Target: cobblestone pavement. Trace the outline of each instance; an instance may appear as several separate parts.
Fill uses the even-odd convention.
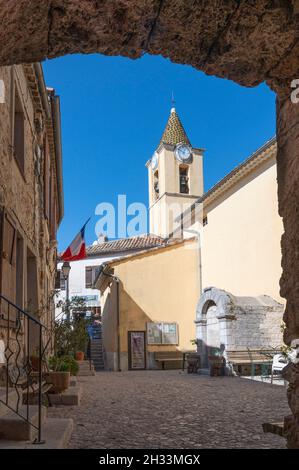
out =
[[[284,415],[290,413],[287,405],[285,387],[273,385],[237,378],[200,376],[188,374],[181,371],[143,371],[141,372],[98,372],[95,377],[80,377],[79,381],[83,387],[83,395],[80,407],[52,407],[47,414],[51,417],[73,417],[75,424],[69,448],[103,448],[107,449],[120,448],[239,448],[285,448],[285,440],[278,436],[262,433],[262,422],[281,421]]]

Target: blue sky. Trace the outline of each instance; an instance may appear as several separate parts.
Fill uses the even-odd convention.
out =
[[[150,158],[159,142],[170,112],[172,89],[175,96],[177,111],[193,146],[206,149],[204,161],[204,183],[207,190],[275,134],[275,94],[264,84],[252,89],[244,88],[232,82],[205,75],[188,66],[177,65],[158,56],[147,56],[135,61],[120,57],[107,57],[99,55],[75,55],[44,62],[44,72],[47,85],[55,88],[61,99],[65,214],[58,236],[60,250],[66,248],[88,217],[93,215],[86,231],[86,239],[89,244],[96,238],[95,225],[100,216],[95,216],[95,207],[102,202],[116,203],[118,194],[126,194],[128,203],[139,202],[148,203],[147,172],[144,164]]]

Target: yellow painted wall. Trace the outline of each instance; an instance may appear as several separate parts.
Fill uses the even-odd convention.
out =
[[[199,294],[198,247],[197,242],[187,241],[182,245],[157,251],[122,261],[119,265],[114,265],[114,274],[120,278],[120,351],[125,354],[128,350],[128,331],[146,331],[146,322],[178,322],[179,345],[146,346],[149,352],[158,351],[167,351],[181,349],[194,349],[190,341],[195,338],[195,312]],[[112,339],[113,333],[105,322],[106,315],[103,317],[103,328],[111,337],[106,339],[106,347],[113,348],[114,344]],[[110,311],[110,315],[115,316],[115,312]]]
[[[223,198],[204,210],[208,218],[208,224],[203,228],[202,245],[202,278],[203,288],[211,286],[227,290],[235,295],[248,295],[252,296],[264,294],[269,295],[278,301],[283,301],[279,294],[279,281],[281,274],[281,254],[280,241],[283,230],[282,221],[278,214],[278,206],[275,157],[269,162],[267,162],[226,194],[226,198]]]

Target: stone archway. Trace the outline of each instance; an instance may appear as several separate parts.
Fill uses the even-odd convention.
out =
[[[225,330],[220,326],[222,321],[227,318],[229,319],[233,314],[233,300],[227,292],[213,287],[210,288],[206,288],[200,297],[197,307],[196,314],[196,334],[198,345],[198,351],[201,356],[201,361],[204,368],[208,368],[208,355],[216,350],[220,350],[226,342],[225,335]]]
[[[281,281],[281,295],[287,299],[285,318],[286,325],[285,340],[289,345],[292,339],[299,338],[299,293],[298,288],[299,266],[299,117],[299,105],[290,100],[292,81],[299,78],[299,0],[254,0],[250,2],[235,0],[213,2],[206,0],[200,2],[181,0],[71,0],[12,0],[3,4],[0,13],[1,28],[0,33],[0,65],[35,62],[71,53],[88,53],[97,52],[109,55],[121,55],[136,59],[145,53],[160,54],[178,63],[188,64],[208,74],[233,80],[244,86],[253,87],[264,81],[277,93],[278,190],[280,214],[283,218],[285,232],[282,239],[282,259],[283,273]],[[299,447],[299,386],[298,382],[299,366],[294,365],[290,380],[289,400],[292,405],[293,417],[287,421],[286,431],[290,447]]]
[[[283,305],[266,295],[256,296],[235,296],[224,290],[213,287],[209,287],[204,290],[199,299],[196,314],[196,334],[198,346],[198,351],[201,356],[203,367],[208,367],[208,355],[216,353],[222,353],[229,363],[230,353],[247,350],[247,348],[254,350],[261,349],[275,348],[280,345],[282,340],[281,327],[281,320],[283,312]],[[227,373],[231,369],[227,367]]]

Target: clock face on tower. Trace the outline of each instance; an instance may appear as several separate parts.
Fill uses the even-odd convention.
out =
[[[177,160],[181,163],[190,163],[192,158],[192,150],[190,146],[186,144],[178,144],[175,149],[175,155]]]
[[[156,170],[158,166],[159,156],[157,152],[155,152],[152,157],[151,162],[151,166],[152,170]]]

